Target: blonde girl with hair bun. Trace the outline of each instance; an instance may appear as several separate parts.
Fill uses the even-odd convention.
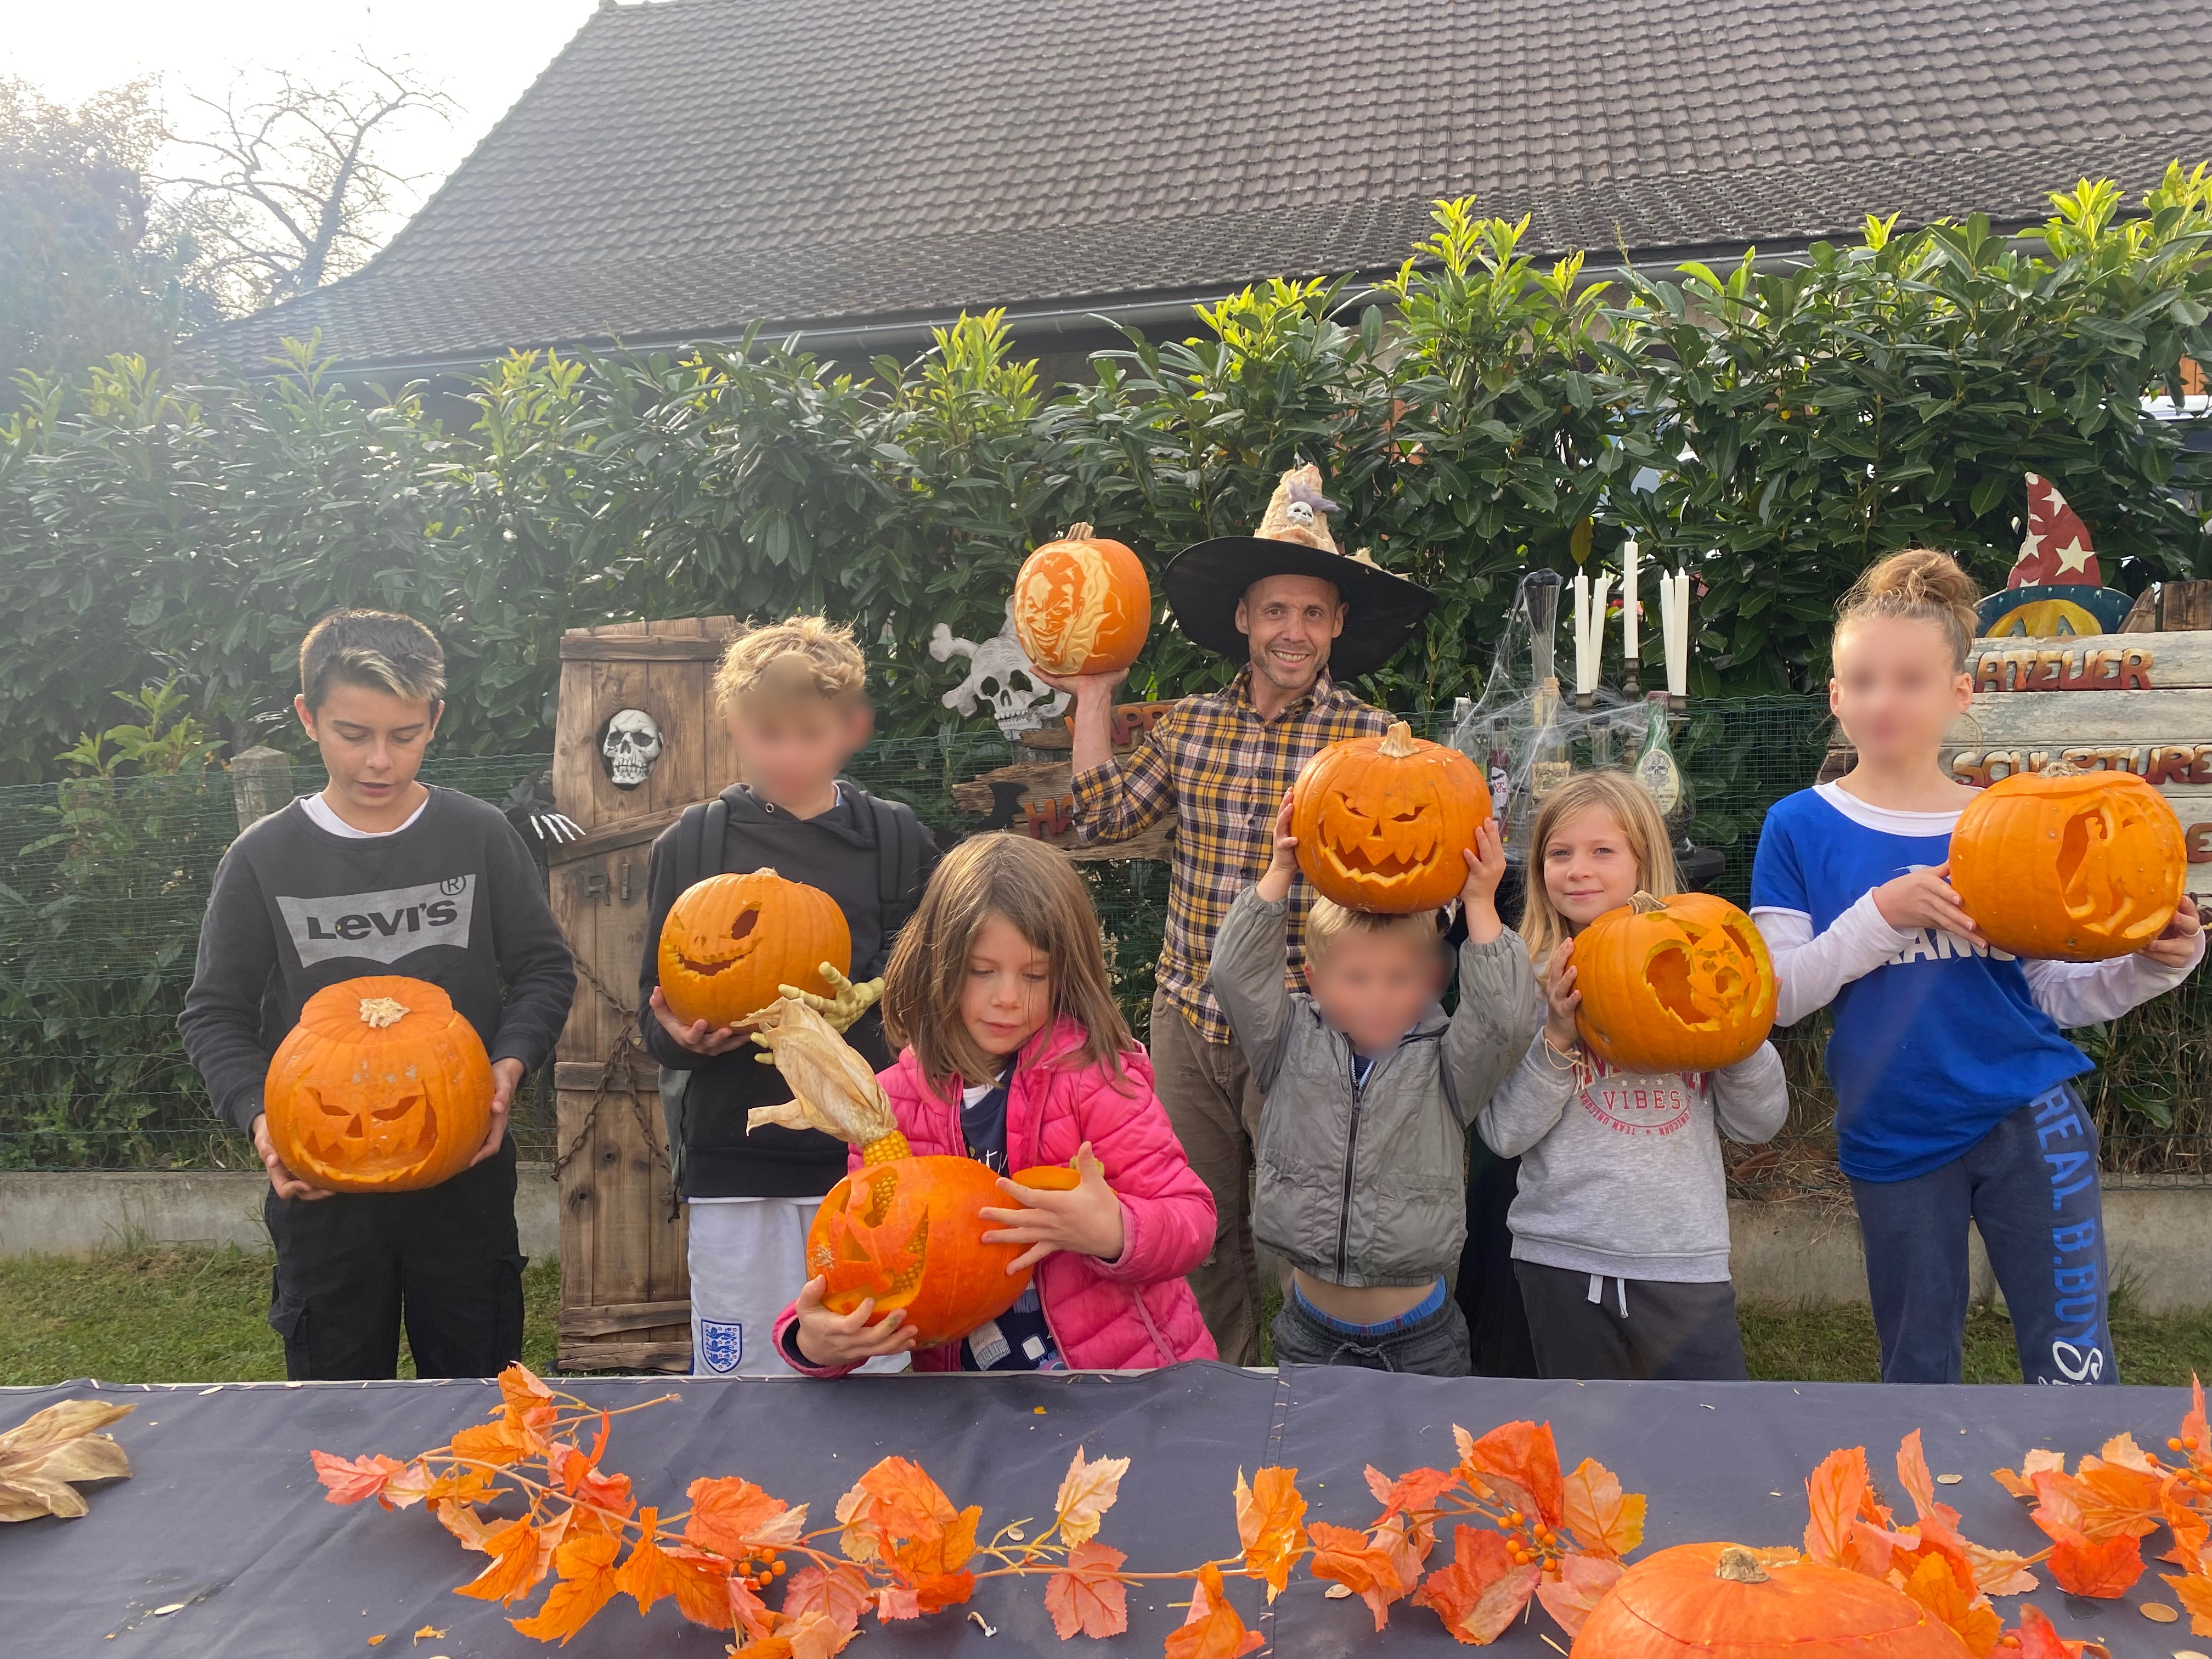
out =
[[[1839,1158],[1857,1206],[1885,1382],[1956,1382],[1961,1380],[1970,1219],[1982,1235],[2011,1313],[2022,1375],[2027,1382],[2094,1383],[2119,1380],[2106,1319],[2108,1282],[2097,1172],[2097,1131],[2071,1081],[2091,1064],[2061,1030],[2108,1020],[2179,984],[2203,955],[2195,905],[2185,897],[2165,935],[2133,957],[2090,964],[2018,961],[1987,942],[1948,882],[1950,834],[1974,791],[1944,772],[1940,755],[1948,729],[1972,707],[1976,586],[1948,554],[1912,548],[1876,562],[1841,603],[1833,643],[1830,705],[1858,758],[1843,778],[1788,796],[1766,816],[1753,873],[1752,906],[1780,976],[1779,1022],[1786,1026],[1832,1005],[1835,1020],[1825,1060],[1838,1097]]]
[[[1575,936],[1599,915],[1628,903],[1639,890],[1663,897],[1680,890],[1662,817],[1647,789],[1626,772],[1607,769],[1574,775],[1547,798],[1533,826],[1522,931],[1540,979],[1536,994],[1542,1028],[1476,1123],[1483,1141],[1501,1158],[1519,1157],[1518,1190],[1508,1215],[1514,1261],[1540,1376],[1553,1377],[1726,1381],[1747,1376],[1730,1273],[1726,1186],[1719,1136],[1754,1144],[1771,1139],[1787,1115],[1787,1097],[1779,1057],[1767,1043],[1738,1064],[1709,1074],[1636,1074],[1613,1071],[1585,1051],[1576,1030],[1581,999],[1573,958]]]

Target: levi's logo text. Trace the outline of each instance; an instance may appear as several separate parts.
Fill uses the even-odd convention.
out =
[[[303,966],[338,958],[360,958],[391,963],[422,949],[441,945],[465,949],[470,943],[476,875],[471,874],[410,887],[375,892],[307,898],[280,896],[276,901]]]

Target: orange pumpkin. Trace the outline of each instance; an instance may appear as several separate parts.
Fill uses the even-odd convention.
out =
[[[1778,984],[1769,954],[1756,926],[1742,910],[1717,896],[1692,892],[1662,899],[1639,891],[1630,902],[1593,919],[1575,941],[1571,957],[1583,1000],[1577,1026],[1587,1048],[1616,1069],[1639,1073],[1704,1072],[1731,1065],[1752,1054],[1765,1039],[1776,1018]]]
[[[1769,1659],[1786,1652],[1791,1659],[1967,1659],[1970,1650],[1962,1639],[1919,1602],[1887,1583],[1861,1573],[1807,1560],[1765,1559],[1739,1545],[1691,1543],[1661,1551],[1628,1568],[1586,1620],[1571,1650],[1577,1659]]]
[[[1292,824],[1299,866],[1319,894],[1350,908],[1402,915],[1438,908],[1460,894],[1468,877],[1463,853],[1473,850],[1476,830],[1492,817],[1492,801],[1480,770],[1456,749],[1413,738],[1408,724],[1398,721],[1383,735],[1344,740],[1325,747],[1309,759],[1295,786]]]
[[[2175,811],[2154,787],[2134,774],[2060,765],[2038,774],[2017,773],[1990,785],[1963,810],[1952,836],[1950,881],[1965,908],[1990,942],[2019,957],[2088,962],[2132,954],[2166,927],[2183,894],[2187,866],[2186,842]]]
[[[318,1187],[349,1193],[404,1192],[438,1185],[466,1168],[489,1133],[493,1081],[486,1050],[477,1031],[435,984],[403,976],[371,976],[348,981],[315,992],[272,1059],[265,1080],[264,1103],[270,1139],[280,1158],[295,1175]]]
[[[808,1273],[826,1278],[824,1304],[835,1312],[848,1312],[868,1297],[876,1299],[872,1325],[897,1309],[927,1347],[958,1339],[1009,1309],[1030,1285],[1032,1269],[1010,1275],[1006,1270],[1027,1246],[984,1243],[981,1209],[1010,1206],[990,1169],[971,1158],[912,1155],[904,1136],[893,1133],[867,1145],[865,1168],[841,1181],[822,1201],[807,1234]],[[1016,1182],[1041,1189],[1072,1190],[1079,1178],[1073,1168],[1038,1167],[1014,1173]]]
[[[1094,536],[1089,524],[1077,523],[1063,538],[1042,544],[1024,562],[1015,581],[1011,611],[1018,642],[1036,666],[1055,675],[1097,674],[1127,668],[1144,647],[1151,621],[1151,589],[1144,566],[1133,551],[1120,542]]]
[[[776,1002],[781,984],[827,995],[831,988],[818,969],[826,961],[843,975],[851,969],[850,931],[842,911],[827,893],[764,870],[708,878],[680,894],[663,925],[659,947],[659,984],[670,1009],[682,1021],[706,1020],[715,1028],[738,1024]]]

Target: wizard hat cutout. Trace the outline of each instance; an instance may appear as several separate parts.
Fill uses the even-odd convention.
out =
[[[1327,672],[1339,684],[1378,669],[1409,639],[1435,601],[1431,590],[1377,566],[1364,548],[1351,556],[1339,551],[1326,516],[1339,508],[1324,495],[1319,467],[1309,463],[1283,473],[1255,536],[1217,538],[1187,548],[1163,572],[1162,586],[1174,619],[1187,637],[1204,647],[1241,662],[1249,656],[1249,639],[1236,627],[1236,611],[1248,588],[1267,576],[1284,574],[1314,576],[1334,584],[1347,607],[1343,630],[1331,647]]]
[[[1977,612],[1984,636],[2051,637],[2110,632],[2118,629],[2133,602],[2130,594],[2102,586],[2100,568],[2087,526],[2051,479],[2027,473],[2028,513],[2026,532],[2005,589],[1981,599]]]

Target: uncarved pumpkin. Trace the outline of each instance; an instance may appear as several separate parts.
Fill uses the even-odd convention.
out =
[[[438,1185],[466,1168],[489,1133],[493,1081],[486,1049],[477,1033],[437,985],[404,976],[370,976],[344,981],[314,993],[273,1057],[264,1083],[264,1108],[271,1143],[292,1173],[318,1187],[348,1193],[401,1192]]]
[[[663,925],[659,946],[659,981],[665,1000],[677,1018],[687,1023],[704,1019],[716,1028],[737,1024],[777,1002],[781,984],[827,995],[831,988],[819,970],[825,961],[844,975],[851,970],[849,927],[835,901],[820,890],[782,878],[770,868],[742,874],[722,874],[699,882],[679,896]]]
[[[1792,1659],[1966,1659],[1970,1650],[1955,1632],[1905,1593],[1869,1576],[1807,1560],[1765,1560],[1735,1544],[1692,1543],[1663,1550],[1629,1567],[1586,1620],[1571,1650],[1577,1659],[1770,1659],[1786,1653]]]
[[[1310,758],[1295,785],[1292,823],[1300,868],[1319,893],[1349,908],[1403,915],[1438,908],[1460,894],[1468,877],[1463,854],[1474,849],[1476,830],[1493,816],[1492,799],[1480,769],[1455,748],[1413,738],[1409,726],[1398,721],[1382,736],[1346,739],[1327,746]]]
[[[806,1240],[808,1272],[826,1279],[824,1304],[835,1312],[849,1312],[867,1297],[875,1298],[872,1325],[899,1309],[926,1347],[963,1337],[1010,1308],[1031,1282],[1031,1269],[1011,1275],[1006,1270],[1027,1246],[983,1243],[982,1208],[1011,1206],[993,1171],[974,1158],[950,1156],[913,1156],[903,1135],[893,1133],[866,1146],[865,1167],[835,1186],[817,1209]],[[1080,1178],[1073,1168],[1040,1167],[1013,1173],[1018,1183],[1042,1189],[1071,1190]]]
[[[1989,941],[2017,956],[2084,963],[2132,954],[2166,927],[2183,894],[2187,868],[2186,841],[2174,811],[2155,788],[2132,773],[2059,767],[2039,774],[2016,773],[1986,787],[1963,810],[1952,836],[1950,882],[1967,912]]]
[[[1593,919],[1575,940],[1571,957],[1582,1000],[1577,1027],[1588,1048],[1617,1069],[1647,1073],[1710,1071],[1743,1060],[1765,1041],[1776,1018],[1778,984],[1769,953],[1754,922],[1742,910],[1717,896],[1692,892],[1662,899],[1641,891],[1630,902]]]
[[[1056,675],[1097,674],[1127,668],[1144,647],[1151,621],[1151,590],[1145,568],[1136,554],[1122,543],[1093,535],[1090,525],[1078,523],[1062,538],[1042,544],[1024,561],[1015,580],[1012,611],[1018,641],[1036,667]]]

